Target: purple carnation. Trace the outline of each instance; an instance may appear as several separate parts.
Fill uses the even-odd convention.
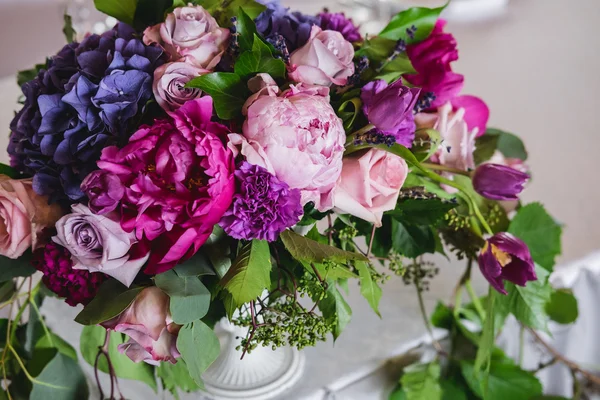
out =
[[[220,221],[220,225],[227,234],[237,239],[244,239],[248,240],[255,239],[274,241],[282,231],[298,222],[303,212],[301,201],[301,195],[299,189],[290,189],[286,183],[281,181],[262,167],[245,162],[235,173],[238,189],[231,206]]]
[[[320,17],[306,15],[299,12],[290,12],[289,8],[283,6],[277,2],[271,2],[266,5],[267,9],[262,12],[255,20],[257,31],[268,41],[272,43],[276,43],[279,35],[283,37],[289,53],[304,45],[309,39],[312,26],[320,24]]]
[[[354,24],[352,20],[346,17],[344,13],[334,13],[324,12],[319,14],[321,22],[320,25],[323,30],[333,30],[341,33],[348,42],[356,42],[362,40],[361,36],[358,29]]]
[[[126,142],[136,126],[130,126],[129,122],[133,117],[142,113],[145,105],[152,97],[152,78],[154,69],[163,64],[165,56],[159,47],[145,45],[131,27],[121,23],[101,35],[90,35],[80,43],[69,43],[56,55],[50,59],[35,79],[24,84],[22,88],[25,98],[23,109],[15,116],[11,126],[11,137],[8,151],[11,157],[11,163],[19,172],[34,177],[34,188],[38,194],[49,196],[51,202],[73,203],[83,199],[84,195],[80,188],[81,181],[95,169],[102,150],[109,145]]]
[[[79,304],[86,305],[95,297],[99,287],[106,279],[106,275],[99,273],[91,273],[86,270],[77,270],[72,268],[73,264],[71,260],[71,255],[68,250],[54,243],[50,242],[44,248],[37,250],[34,254],[32,261],[33,266],[44,274],[42,278],[43,282],[49,289],[60,297],[65,298],[66,303],[72,306]]]

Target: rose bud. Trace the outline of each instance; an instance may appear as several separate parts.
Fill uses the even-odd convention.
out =
[[[483,275],[496,290],[503,294],[508,294],[504,287],[503,280],[507,280],[519,286],[525,286],[527,281],[533,281],[537,280],[535,269],[528,247],[524,242],[509,233],[503,232],[496,234],[487,240],[478,258],[479,267]]]
[[[128,356],[134,362],[145,362],[152,365],[159,365],[160,361],[167,361],[174,364],[180,355],[176,347],[177,336],[180,326],[173,322],[169,310],[170,297],[155,286],[143,289],[130,306],[118,316],[101,324],[107,329],[123,333],[130,337],[129,341],[118,346],[118,351]]]
[[[519,195],[523,190],[525,184],[529,178],[529,175],[516,169],[504,165],[487,163],[480,165],[475,171],[473,177],[473,184],[475,191],[485,198],[496,200],[517,200]]]
[[[291,66],[289,76],[293,81],[324,86],[329,86],[333,83],[342,86],[346,84],[348,79],[354,72],[354,65],[353,61],[354,53],[354,49],[351,43],[346,40],[341,33],[335,31],[323,30],[316,25],[312,27],[310,38],[307,43],[302,47],[293,52],[290,57],[290,62]]]

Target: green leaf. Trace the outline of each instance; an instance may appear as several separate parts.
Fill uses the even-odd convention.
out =
[[[133,286],[128,288],[112,278],[103,283],[93,300],[76,316],[75,321],[83,325],[95,325],[113,318],[117,316],[129,306],[135,298],[145,287],[139,286]]]
[[[576,321],[578,317],[578,304],[577,299],[569,289],[556,289],[551,293],[550,301],[546,303],[545,310],[551,320],[561,324],[570,324]]]
[[[441,400],[442,392],[439,382],[440,374],[440,365],[435,362],[425,364],[416,364],[406,367],[400,381],[403,388],[406,393],[407,400]]]
[[[364,43],[358,51],[356,51],[355,56],[364,56],[368,57],[371,61],[376,62],[380,62],[384,60],[389,57],[393,50],[396,45],[396,41],[379,36],[365,39]]]
[[[76,361],[77,361],[77,354],[75,349],[68,343],[63,339],[54,333],[50,331],[50,335],[43,335],[38,341],[35,346],[35,349],[49,349],[54,348],[58,350],[58,352]]]
[[[522,140],[517,136],[511,133],[489,127],[484,134],[476,140],[475,160],[477,164],[490,159],[496,150],[500,151],[506,158],[516,158],[524,161],[528,159],[528,154]]]
[[[361,254],[341,250],[335,247],[320,243],[302,236],[290,230],[285,230],[280,236],[286,248],[295,259],[302,261],[321,263],[326,260],[341,262],[350,260],[369,261],[366,257]]]
[[[241,79],[240,76],[234,73],[222,72],[215,72],[195,78],[186,84],[186,87],[194,88],[198,88],[207,93],[212,97],[215,109],[219,118],[226,120],[234,119],[241,116],[242,107],[250,93],[248,89]]]
[[[451,210],[457,207],[458,203],[454,200],[447,200],[436,197],[431,198],[424,198],[420,199],[410,198],[400,200],[395,209],[386,213],[399,220],[410,224],[425,225],[434,225],[438,222]]]
[[[361,294],[367,301],[375,313],[380,317],[381,317],[379,310],[379,304],[382,294],[382,290],[380,286],[374,281],[372,276],[370,267],[367,263],[359,261],[355,263],[355,265],[359,272],[360,282],[360,290]]]
[[[238,44],[241,52],[252,51],[255,36],[259,35],[258,34],[255,23],[245,11],[245,9],[239,8],[237,15],[236,33],[238,34]]]
[[[274,58],[273,56],[265,56],[258,52],[252,51],[246,51],[240,55],[235,64],[234,68],[234,72],[243,78],[248,78],[257,73],[266,73],[270,75],[274,78],[283,78],[285,75],[285,65],[282,60]]]
[[[555,261],[555,257],[561,253],[561,239],[562,229],[546,211],[540,203],[531,203],[519,209],[516,215],[511,222],[508,231],[525,242],[530,250],[533,260],[547,270],[552,271]]]
[[[414,225],[405,223],[394,219],[392,222],[392,246],[395,251],[408,258],[415,258],[426,253],[435,253],[436,243],[434,235],[430,226],[422,225]]]
[[[217,358],[220,352],[220,344],[218,339],[213,330],[201,321],[196,321],[191,324],[186,325],[179,331],[177,342],[177,348],[186,364],[190,375],[200,388],[204,387],[202,379],[202,375]]]
[[[18,86],[22,86],[23,84],[36,78],[36,77],[41,69],[45,69],[47,65],[46,62],[40,64],[36,64],[33,68],[26,70],[22,70],[17,73],[17,82]],[[14,179],[18,177],[18,173],[11,167],[0,163],[0,173],[9,176]]]
[[[483,329],[474,365],[475,374],[479,373],[482,369],[486,369],[483,378],[484,386],[487,382],[487,377],[491,360],[492,352],[494,348],[495,334],[495,329],[494,325],[495,321],[494,314],[494,306],[497,295],[495,291],[490,286],[489,290],[486,313],[485,312],[486,318],[483,327]]]
[[[338,338],[351,319],[352,311],[342,295],[337,288],[334,281],[328,281],[328,287],[325,298],[319,302],[319,309],[327,320],[331,321],[335,320],[335,325],[332,332],[334,340]]]
[[[5,175],[13,179],[15,179],[19,178],[19,174],[15,169],[8,165],[1,163],[0,164],[0,175]],[[36,68],[33,73],[34,74],[32,78],[30,79],[26,79],[29,80],[34,79],[38,72],[38,69]],[[28,71],[20,71],[19,74],[27,72]],[[45,65],[40,65],[41,68],[45,67]]]
[[[404,74],[410,74],[417,73],[405,52],[395,57],[391,62],[387,62],[378,74],[374,79],[380,79],[384,80],[389,83],[391,83],[397,80]]]
[[[499,136],[492,134],[487,134],[487,133],[477,138],[476,139],[475,146],[475,150],[473,154],[475,163],[477,166],[492,158],[497,149],[498,140]]]
[[[350,99],[343,102],[338,109],[337,114],[342,120],[344,124],[344,128],[348,131],[350,130],[357,116],[361,113],[362,102],[359,97],[355,97]]]
[[[181,277],[199,276],[210,275],[216,275],[215,269],[214,269],[206,255],[202,251],[197,253],[190,259],[182,263],[177,265],[173,270]]]
[[[442,400],[468,400],[465,388],[461,387],[456,381],[452,380],[445,380],[440,382],[443,393],[442,396]]]
[[[57,353],[55,357],[50,361],[42,371],[40,375],[36,377],[29,399],[32,400],[77,400],[86,399],[90,396],[85,376],[77,362],[61,353]]]
[[[389,400],[407,400],[406,393],[402,387],[400,386],[399,386],[391,393],[388,399]]]
[[[380,32],[378,36],[396,41],[403,38],[407,44],[417,43],[422,41],[428,37],[433,29],[440,14],[447,5],[437,8],[426,8],[416,7],[410,8],[395,15],[386,27]],[[413,37],[409,37],[405,31],[415,25],[417,29]]]
[[[126,356],[118,351],[118,346],[126,342],[128,337],[120,333],[111,330],[108,351],[115,373],[119,378],[126,379],[137,380],[146,383],[155,391],[157,390],[157,383],[154,374],[154,367],[144,362],[135,363]],[[80,350],[84,359],[89,365],[94,366],[96,358],[99,348],[103,346],[107,332],[106,329],[100,326],[85,326],[82,331],[80,339]],[[101,356],[98,362],[98,369],[108,374],[109,370],[105,356]]]
[[[262,292],[270,286],[270,279],[271,265],[270,252],[268,242],[260,240],[254,240],[242,248],[233,264],[220,283],[232,296],[235,303],[236,307],[255,299],[262,294]]]
[[[506,296],[498,296],[496,300],[497,306],[502,310],[507,310],[526,326],[543,331],[548,332],[547,322],[548,322],[545,305],[550,300],[552,288],[548,282],[549,272],[536,264],[537,281],[529,281],[525,287],[518,286],[506,281],[505,286],[508,293]]]
[[[253,0],[231,0],[225,2],[221,0],[204,0],[201,4],[217,21],[221,27],[227,27],[231,25],[231,17],[238,15],[238,33],[239,31],[239,9],[243,8],[249,20],[253,23],[253,21],[260,13],[266,9],[266,6]]]
[[[69,14],[65,13],[63,17],[64,21],[63,33],[64,33],[67,42],[70,43],[74,41],[75,40],[76,32],[73,27],[72,24],[72,18]]]
[[[182,277],[177,275],[175,271],[170,270],[155,276],[155,283],[160,289],[169,295],[170,299],[170,310],[174,322],[181,325],[201,319],[207,314],[210,305],[211,297],[210,291],[206,288],[197,276]]]
[[[120,21],[125,23],[129,25],[133,25],[136,12],[137,4],[138,0],[94,0],[95,7],[101,12],[113,17]]]
[[[360,277],[342,264],[330,263],[323,264],[317,263],[302,262],[303,266],[312,274],[314,274],[313,266],[322,278],[326,280],[329,279],[337,280],[340,279],[354,279]]]
[[[31,264],[32,253],[28,251],[17,259],[11,259],[0,255],[0,265],[2,266],[0,269],[0,282],[8,281],[16,277],[26,277],[32,275],[36,270]]]
[[[134,16],[134,25],[139,31],[143,31],[147,27],[163,22],[165,18],[165,12],[173,7],[173,0],[137,0],[137,4]]]
[[[198,390],[198,386],[191,377],[185,363],[182,359],[179,359],[175,365],[167,362],[162,362],[156,370],[157,376],[162,379],[163,382],[166,389],[174,393],[179,389],[185,392],[190,392]]]
[[[538,379],[531,373],[523,370],[514,364],[498,362],[492,363],[488,379],[488,390],[484,392],[481,381],[476,377],[473,365],[470,362],[464,361],[460,363],[463,375],[469,386],[477,396],[482,397],[486,400],[528,400],[538,395],[542,395],[542,386]]]
[[[3,303],[9,300],[15,292],[16,288],[15,286],[15,282],[12,280],[11,280],[1,283],[0,284],[0,303]]]

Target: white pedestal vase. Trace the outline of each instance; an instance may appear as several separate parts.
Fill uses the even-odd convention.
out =
[[[303,354],[294,348],[288,347],[279,348],[274,351],[269,347],[259,346],[241,360],[241,352],[235,349],[246,335],[248,329],[235,326],[225,319],[214,328],[219,339],[221,347],[221,355],[202,376],[207,390],[215,400],[243,399],[248,400],[263,400],[274,399],[295,385],[302,375],[305,360]]]

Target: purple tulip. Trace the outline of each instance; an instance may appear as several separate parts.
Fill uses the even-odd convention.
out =
[[[496,290],[503,294],[508,294],[504,287],[503,280],[507,280],[519,286],[525,286],[526,282],[537,280],[534,263],[531,257],[529,249],[525,243],[511,234],[504,232],[496,234],[487,240],[478,258],[479,267],[483,275]]]
[[[476,192],[486,198],[494,200],[517,200],[519,195],[523,190],[525,184],[529,178],[528,174],[504,165],[488,163],[480,165],[475,171],[473,177],[473,185]]]
[[[100,170],[96,170],[86,177],[81,186],[81,190],[89,197],[89,207],[92,212],[101,215],[109,213],[115,210],[118,206],[125,193],[125,188],[122,184],[118,176],[106,171]]]

